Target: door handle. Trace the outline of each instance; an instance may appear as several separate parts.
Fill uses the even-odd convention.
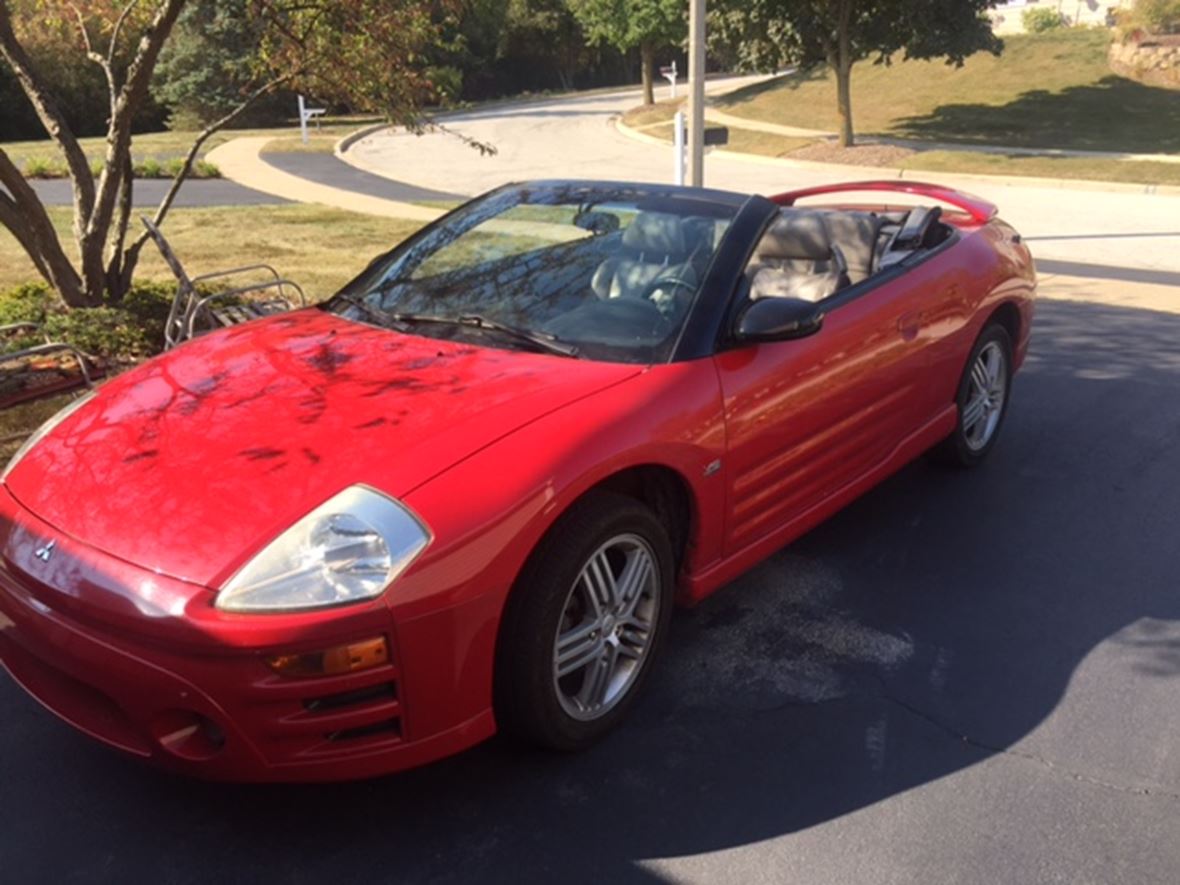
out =
[[[921,311],[912,311],[904,314],[897,320],[897,327],[903,339],[908,342],[914,340],[918,335],[920,328],[923,315]]]

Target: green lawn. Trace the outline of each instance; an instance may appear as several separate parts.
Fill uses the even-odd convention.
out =
[[[968,151],[947,151],[933,150],[919,152],[901,164],[906,170],[941,172],[960,172],[981,174],[1031,176],[1048,178],[1119,182],[1143,184],[1180,185],[1180,163],[1128,161],[1074,157],[999,155]]]
[[[184,156],[199,133],[182,130],[136,134],[132,141],[133,161],[139,165],[150,159],[162,164]],[[18,167],[24,170],[48,168],[50,172],[61,175],[65,173],[64,161],[55,144],[48,140],[0,143],[0,149],[4,150]],[[274,149],[291,149],[297,144],[302,149],[298,125],[261,129],[222,130],[206,141],[199,156],[203,157],[215,147],[237,137],[272,135],[279,143]],[[329,152],[336,140],[361,127],[380,121],[373,117],[337,117],[325,119],[318,130],[312,125],[310,132],[315,149]],[[91,164],[101,164],[105,151],[105,137],[93,137],[79,140]]]
[[[935,62],[898,62],[890,66],[858,65],[853,76],[855,125],[863,144],[876,138],[905,139],[915,152],[894,165],[909,171],[954,172],[1173,185],[1180,185],[1180,163],[988,153],[971,149],[971,145],[991,145],[1180,154],[1180,91],[1148,87],[1112,74],[1106,64],[1107,35],[1102,31],[1080,30],[1045,35],[1008,37],[1004,56],[976,55],[960,70]],[[820,129],[836,129],[834,82],[824,72],[814,72],[751,86],[714,100],[715,105],[728,113],[755,120]],[[810,141],[731,126],[728,150],[787,159]],[[626,112],[623,122],[648,134],[671,142],[671,118],[682,102],[662,102]],[[961,145],[961,149],[941,150],[931,141]],[[865,162],[852,153],[833,162]]]
[[[273,264],[281,274],[301,284],[313,300],[325,299],[362,269],[370,259],[401,241],[420,226],[416,222],[370,216],[310,204],[298,205],[173,209],[162,228],[190,275],[262,262]],[[10,235],[0,227],[0,290],[38,279],[34,267]],[[150,241],[145,247],[137,278],[169,280],[173,278]],[[62,238],[69,243],[70,210],[62,207],[49,209]]]
[[[1021,147],[1081,149],[1125,152],[1180,153],[1180,91],[1147,86],[1111,73],[1106,58],[1109,36],[1102,30],[1076,29],[1041,35],[1008,36],[1003,55],[976,54],[958,69],[941,62],[897,61],[889,66],[861,63],[855,67],[852,80],[854,120],[857,132],[920,140]],[[747,87],[715,101],[718,107],[734,115],[789,125],[834,131],[838,128],[834,78],[820,71]]]

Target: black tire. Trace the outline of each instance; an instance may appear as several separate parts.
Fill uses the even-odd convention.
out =
[[[930,452],[935,461],[955,467],[966,468],[974,467],[984,460],[994,447],[999,437],[1009,407],[1012,379],[1012,342],[1007,330],[996,322],[985,327],[974,344],[961,377],[956,396],[958,415],[955,431]],[[975,425],[965,426],[973,391],[973,372],[980,360],[980,355],[990,348],[997,348],[1003,362],[1002,400],[995,422],[981,445],[976,438],[974,443],[970,431]]]
[[[674,555],[667,532],[651,510],[632,498],[607,491],[592,491],[570,508],[550,529],[528,561],[510,595],[499,631],[494,679],[494,705],[498,728],[505,734],[549,749],[572,751],[584,748],[600,739],[623,719],[645,684],[664,641],[673,608],[675,569]],[[577,719],[566,710],[570,699],[559,687],[555,659],[559,629],[570,617],[567,605],[575,605],[575,593],[585,592],[585,584],[577,583],[583,570],[607,543],[623,538],[643,541],[635,549],[648,551],[656,586],[649,585],[644,599],[655,600],[644,651],[616,700],[593,719]],[[576,673],[562,679],[577,678]]]

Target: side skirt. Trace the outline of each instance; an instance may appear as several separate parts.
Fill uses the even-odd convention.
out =
[[[807,532],[915,459],[953,432],[958,418],[957,406],[951,403],[933,420],[905,439],[877,466],[822,500],[787,524],[701,571],[684,577],[679,600],[686,605],[695,605],[715,591]]]

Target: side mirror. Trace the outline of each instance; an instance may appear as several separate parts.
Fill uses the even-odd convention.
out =
[[[765,342],[795,339],[809,336],[819,331],[822,325],[824,313],[816,303],[801,299],[785,297],[766,297],[755,300],[740,314],[735,332],[737,339],[744,342]]]

